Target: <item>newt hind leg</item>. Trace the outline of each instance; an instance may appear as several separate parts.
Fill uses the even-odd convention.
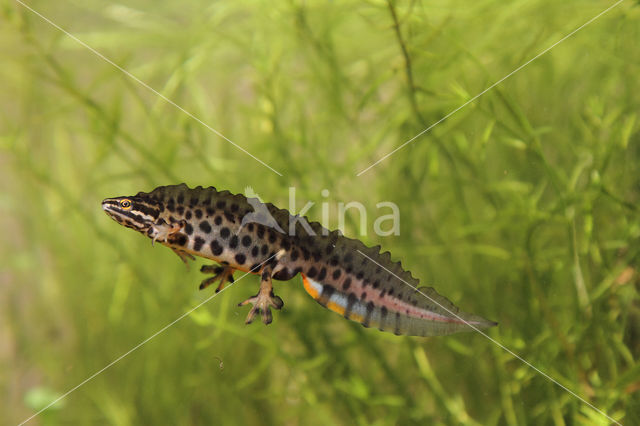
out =
[[[227,282],[234,283],[234,279],[233,274],[236,270],[228,265],[203,265],[200,270],[202,273],[209,274],[214,274],[214,276],[204,279],[201,283],[198,289],[202,290],[206,288],[215,282],[219,280],[220,282],[215,291],[217,293],[221,291],[224,287]]]
[[[280,297],[274,295],[271,276],[272,274],[272,269],[269,265],[262,270],[260,288],[258,294],[238,304],[238,306],[243,306],[250,303],[253,305],[247,316],[245,323],[250,324],[258,313],[260,313],[264,324],[270,324],[273,318],[270,307],[280,310],[284,304],[284,303]]]

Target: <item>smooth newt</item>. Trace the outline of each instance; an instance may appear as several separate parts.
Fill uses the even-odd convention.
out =
[[[380,253],[380,246],[366,247],[361,241],[345,237],[337,231],[330,232],[316,222],[309,222],[305,217],[293,216],[287,211],[242,195],[199,186],[193,189],[182,184],[158,187],[150,193],[140,192],[133,196],[106,198],[101,205],[109,216],[122,225],[135,230],[170,248],[185,262],[196,255],[216,261],[220,265],[204,265],[200,271],[214,275],[202,281],[200,290],[219,280],[217,292],[228,282],[233,282],[233,274],[236,270],[260,274],[261,282],[258,294],[239,304],[253,304],[245,322],[250,324],[259,312],[265,325],[273,321],[270,308],[281,309],[284,301],[273,293],[272,280],[289,280],[301,273],[305,290],[321,305],[365,326],[404,335],[432,336],[449,334],[474,328],[486,328],[497,324],[475,315],[463,312],[432,288],[418,288],[419,281],[401,267],[400,262],[392,262],[389,252]]]

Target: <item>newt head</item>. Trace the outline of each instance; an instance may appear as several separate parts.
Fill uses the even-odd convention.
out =
[[[121,197],[109,198],[102,200],[102,208],[113,220],[126,227],[133,229],[146,235],[160,217],[160,213],[163,209],[161,203],[152,199],[145,199],[135,196],[123,196]]]

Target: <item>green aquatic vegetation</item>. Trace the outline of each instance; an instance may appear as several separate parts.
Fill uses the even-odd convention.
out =
[[[183,182],[242,192],[249,186],[264,200],[288,208],[289,187],[295,187],[300,210],[308,200],[316,203],[306,214],[320,221],[323,201],[335,212],[339,202],[359,201],[371,215],[380,201],[392,201],[400,208],[400,235],[377,237],[371,228],[360,238],[358,212],[349,211],[344,233],[387,250],[426,285],[433,286],[463,309],[500,322],[488,335],[622,424],[640,423],[640,270],[640,149],[639,10],[635,1],[626,0],[359,177],[362,171],[607,8],[615,2],[489,1],[390,2],[378,1],[196,2],[159,3],[29,2],[30,6],[190,113],[190,117],[19,4],[8,1],[0,5],[0,213],[4,222],[0,251],[0,386],[5,397],[0,405],[0,423],[18,424],[212,295],[198,290],[200,264],[187,270],[174,254],[116,226],[99,208],[102,198]],[[235,305],[257,291],[258,278],[247,276],[30,421],[42,424],[610,424],[609,420],[481,335],[471,332],[443,338],[402,338],[359,326],[321,308],[304,292],[300,280],[275,285],[286,304],[270,326],[244,324],[245,311]],[[277,174],[198,122],[195,116],[281,174]]]

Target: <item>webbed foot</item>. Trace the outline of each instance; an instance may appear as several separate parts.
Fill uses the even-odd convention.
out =
[[[178,232],[186,225],[186,221],[180,221],[169,224],[165,220],[161,218],[157,222],[150,226],[147,231],[147,235],[152,239],[152,244],[153,246],[158,239],[161,242],[167,242],[168,237]]]
[[[254,305],[247,316],[245,323],[250,324],[258,313],[260,313],[262,317],[262,322],[265,324],[271,324],[273,317],[270,308],[272,307],[275,309],[280,310],[284,304],[283,300],[278,296],[274,296],[272,289],[261,286],[260,290],[258,294],[238,304],[238,306],[243,306],[250,303]]]
[[[206,288],[215,282],[219,280],[220,282],[218,286],[215,291],[217,293],[221,291],[224,287],[227,282],[232,283],[234,282],[233,272],[234,274],[235,269],[227,265],[224,266],[220,265],[203,265],[200,270],[202,273],[213,274],[215,276],[207,278],[200,283],[199,289],[202,290]]]

